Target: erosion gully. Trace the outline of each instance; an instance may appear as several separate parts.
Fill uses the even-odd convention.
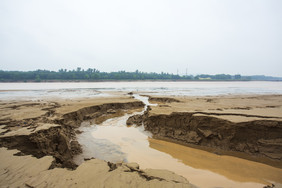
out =
[[[127,126],[126,121],[130,116],[144,113],[149,105],[157,105],[155,104],[149,104],[148,97],[137,95],[132,95],[137,99],[143,102],[145,106],[143,111],[132,114],[127,114],[121,117],[109,119],[101,124],[97,125],[93,124],[88,121],[82,123],[79,129],[82,133],[77,136],[78,142],[82,145],[83,153],[75,157],[75,161],[78,165],[82,163],[85,158],[96,158],[112,162],[137,162],[141,168],[166,169],[174,172],[186,178],[193,184],[198,187],[239,187],[256,188],[271,184],[282,185],[282,180],[279,176],[282,170],[271,166],[230,156],[219,155],[201,150],[161,140],[154,139],[150,132],[145,131],[143,126]]]

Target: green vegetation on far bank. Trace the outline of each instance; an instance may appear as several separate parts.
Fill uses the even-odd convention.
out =
[[[190,75],[186,75],[182,76],[173,74],[165,73],[151,73],[141,72],[137,70],[134,72],[119,71],[117,72],[100,72],[99,70],[90,68],[86,70],[79,68],[75,70],[60,69],[59,71],[40,70],[32,71],[6,71],[0,70],[0,82],[27,82],[56,81],[97,81],[132,80],[164,80],[187,81],[249,81],[253,80],[274,81],[282,81],[282,78],[278,77],[262,76],[242,76],[238,74],[237,75],[221,74],[212,75],[204,74],[194,76]]]

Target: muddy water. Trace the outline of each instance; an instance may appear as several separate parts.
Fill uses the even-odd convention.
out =
[[[262,187],[266,184],[275,183],[277,188],[282,185],[282,169],[275,168],[270,166],[230,156],[221,156],[204,151],[164,141],[153,139],[149,132],[144,131],[144,127],[126,127],[126,121],[130,115],[126,115],[122,117],[110,119],[99,125],[92,125],[86,122],[79,129],[84,132],[78,136],[78,141],[83,145],[83,154],[75,158],[78,164],[82,163],[84,158],[89,158],[93,157],[113,162],[137,162],[141,168],[167,169],[185,177],[193,184],[200,187],[250,187],[248,188]],[[147,104],[149,104],[145,97],[135,96]]]
[[[49,97],[70,98],[93,97],[102,97],[112,95],[107,92],[128,92],[132,91],[137,92],[141,92],[145,94],[165,95],[166,96],[170,95],[183,96],[205,96],[210,95],[214,96],[232,94],[282,94],[282,82],[258,82],[254,81],[250,82],[229,82],[190,82],[159,82],[140,81],[136,82],[55,82],[51,83],[46,82],[36,83],[0,83],[0,100],[9,99],[20,99],[24,97],[26,99],[41,99],[43,95],[44,98]]]

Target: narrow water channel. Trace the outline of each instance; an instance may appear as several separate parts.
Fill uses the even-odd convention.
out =
[[[126,121],[131,115],[110,119],[99,125],[92,124],[85,122],[81,125],[80,129],[82,133],[78,135],[78,140],[83,148],[83,153],[75,158],[76,164],[81,164],[85,158],[90,158],[92,157],[112,162],[137,162],[140,166],[140,168],[167,169],[185,177],[193,184],[199,187],[240,187],[253,188],[262,187],[266,184],[275,183],[277,187],[282,185],[282,169],[272,167],[267,165],[238,158],[229,156],[220,156],[212,153],[160,140],[153,139],[150,133],[144,130],[143,126],[137,127],[133,126],[129,127],[126,126]],[[143,113],[150,104],[147,97],[136,95],[134,97],[144,102],[146,106],[143,111],[137,113]]]

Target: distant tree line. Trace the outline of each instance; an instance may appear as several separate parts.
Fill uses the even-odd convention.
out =
[[[172,74],[161,72],[163,73],[158,73],[150,72],[152,73],[141,72],[137,70],[134,72],[119,71],[117,72],[100,72],[99,70],[90,68],[86,70],[82,69],[78,67],[76,70],[61,69],[57,71],[42,70],[30,71],[6,71],[0,70],[0,82],[18,82],[22,81],[26,82],[33,81],[37,82],[46,81],[100,81],[123,80],[184,80],[182,81],[189,80],[220,80],[224,81],[239,80],[252,80],[252,76],[231,75],[227,74],[223,74],[211,75],[203,74],[195,76],[187,75],[183,76]]]

